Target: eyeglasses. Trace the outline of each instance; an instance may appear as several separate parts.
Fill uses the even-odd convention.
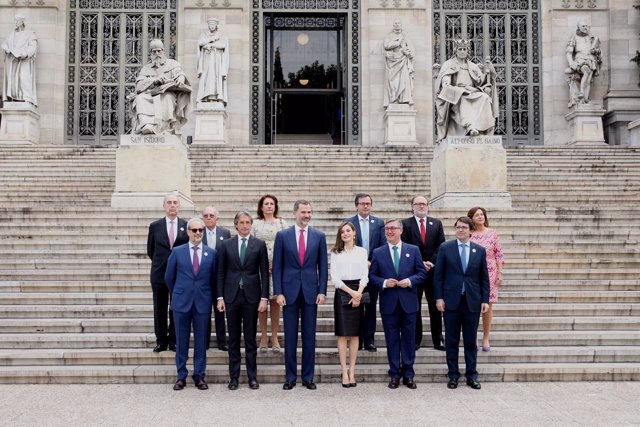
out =
[[[456,226],[455,229],[458,230],[470,230],[470,227],[468,226]]]
[[[206,214],[202,216],[205,218],[215,218],[215,215],[213,214]]]
[[[389,232],[387,231],[399,230],[402,228],[400,227],[385,227],[385,231],[386,231]]]
[[[202,233],[204,230],[204,228],[190,228],[189,230],[194,233]]]

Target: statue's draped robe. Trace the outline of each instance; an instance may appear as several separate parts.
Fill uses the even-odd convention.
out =
[[[37,40],[35,34],[29,30],[25,29],[21,31],[12,31],[2,44],[2,48],[5,53],[4,69],[3,92],[3,101],[25,101],[37,106],[35,62],[37,47]]]
[[[222,102],[226,105],[228,101],[227,82],[227,77],[229,66],[228,40],[217,31],[213,33],[203,34],[198,41],[198,51],[197,72],[200,77],[197,98],[197,102],[207,102],[218,101]],[[213,49],[206,49],[203,47],[213,43]]]
[[[414,69],[411,58],[402,51],[403,46],[412,50],[403,35],[398,41],[396,33],[391,33],[384,41],[385,59],[387,75],[386,88],[384,96],[384,108],[391,104],[413,104],[412,94],[413,90],[413,79]]]

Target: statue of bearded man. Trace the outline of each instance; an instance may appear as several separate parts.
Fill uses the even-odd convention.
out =
[[[37,40],[33,31],[26,29],[25,18],[21,16],[16,16],[15,21],[15,28],[2,43],[2,48],[5,54],[4,69],[3,92],[3,100],[13,102],[28,102],[37,107],[38,102],[36,93],[35,60],[37,49]]]

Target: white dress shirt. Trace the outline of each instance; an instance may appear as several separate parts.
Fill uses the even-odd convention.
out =
[[[368,256],[367,252],[363,247],[355,246],[351,251],[344,250],[339,253],[330,252],[330,266],[331,280],[337,290],[344,286],[344,280],[360,280],[359,287],[361,290],[368,284]]]

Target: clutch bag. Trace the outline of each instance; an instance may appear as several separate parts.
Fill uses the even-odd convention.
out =
[[[345,292],[340,292],[341,305],[346,306],[346,305],[350,305],[350,302],[352,298],[350,295]],[[362,304],[366,304],[370,303],[370,296],[368,292],[364,292],[362,295],[360,303]]]

